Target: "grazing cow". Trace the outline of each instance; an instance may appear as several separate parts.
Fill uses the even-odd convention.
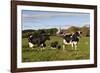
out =
[[[52,49],[56,49],[56,48],[60,49],[61,47],[56,40],[55,42],[53,42],[51,43],[51,47]]]
[[[30,34],[28,41],[29,39],[29,47],[32,48],[35,44],[39,47],[45,48],[44,47],[46,46],[45,42],[46,40],[50,40],[50,39],[49,35],[43,34],[39,34],[39,36],[35,37],[35,36],[31,34],[31,36]]]
[[[74,46],[76,51],[77,49],[77,45],[79,41],[80,33],[82,32],[74,32],[76,33],[64,35],[63,40],[64,45],[63,46],[63,50],[64,50],[66,45],[71,45],[72,46],[72,50]]]

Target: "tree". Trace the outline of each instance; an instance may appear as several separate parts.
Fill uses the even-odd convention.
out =
[[[53,29],[50,29],[50,34],[52,35],[56,35],[56,32],[59,31],[55,28],[51,28]]]
[[[72,33],[80,30],[78,29],[80,28],[73,26],[69,27],[67,30],[67,32]]]
[[[80,28],[81,33],[82,31],[82,36],[90,36],[90,32],[89,27],[85,26],[84,26]]]
[[[22,33],[22,37],[24,38],[28,38],[30,34],[32,34],[36,31],[34,30],[23,30]]]

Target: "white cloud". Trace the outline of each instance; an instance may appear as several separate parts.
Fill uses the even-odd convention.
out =
[[[63,13],[57,12],[43,12],[45,13],[41,13],[37,14],[39,13],[30,15],[26,14],[24,14],[21,16],[25,19],[31,19],[35,20],[40,19],[44,19],[51,18],[59,16],[67,16],[65,17],[70,16],[81,16],[85,15],[84,16],[89,14],[87,13],[76,13],[72,12],[74,13],[70,12]]]

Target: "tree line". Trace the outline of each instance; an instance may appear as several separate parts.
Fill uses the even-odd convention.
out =
[[[72,32],[81,31],[82,32],[82,36],[84,36],[89,37],[90,35],[90,27],[86,26],[80,27],[70,26],[72,27],[69,27],[66,31],[70,33]]]
[[[22,37],[25,38],[29,37],[30,34],[34,34],[36,37],[39,36],[40,33],[44,33],[48,35],[55,36],[58,30],[57,28],[53,28],[49,29],[45,29],[33,30],[23,30],[22,33]],[[81,31],[82,32],[82,36],[89,37],[90,35],[90,28],[86,26],[80,27],[72,26],[67,29],[63,31],[67,31],[65,32],[68,33],[66,32],[71,33],[78,31]]]
[[[40,36],[38,35],[42,33],[43,34],[52,35],[56,35],[56,32],[59,30],[56,28],[52,28],[50,29],[45,29],[33,30],[23,30],[22,32],[22,36],[23,38],[27,38],[30,34],[34,34],[34,37]]]

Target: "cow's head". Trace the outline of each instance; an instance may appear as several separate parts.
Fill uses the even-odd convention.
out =
[[[83,32],[78,31],[74,33],[75,36],[79,38],[82,33]]]
[[[80,31],[77,32],[80,34],[82,34],[82,32]]]
[[[33,37],[33,34],[29,34],[29,38]]]

